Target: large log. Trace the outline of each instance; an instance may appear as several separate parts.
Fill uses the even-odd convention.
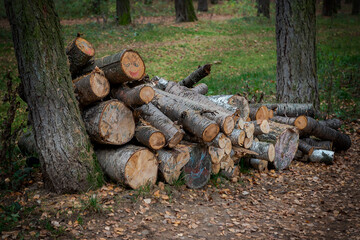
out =
[[[200,188],[206,185],[210,178],[211,173],[212,169],[211,157],[208,153],[208,148],[206,145],[194,144],[187,143],[186,145],[189,149],[190,153],[190,159],[188,163],[184,166],[183,170],[185,183],[189,188],[196,189]]]
[[[155,106],[161,110],[164,114],[174,121],[178,121],[179,123],[183,125],[184,129],[195,135],[195,136],[201,138],[205,142],[209,142],[213,140],[219,132],[219,127],[214,121],[210,120],[196,112],[187,106],[183,104],[181,100],[178,101],[173,98],[168,96],[165,94],[161,94],[158,92],[162,90],[156,90],[155,96],[152,102]]]
[[[267,104],[250,104],[250,107],[256,107],[265,106],[270,109],[275,111],[273,115],[292,117],[297,117],[301,115],[314,116],[315,114],[315,110],[312,104],[308,104],[290,103],[269,103]]]
[[[288,168],[292,161],[298,148],[299,134],[295,127],[288,125],[278,123],[274,122],[269,122],[271,131],[267,134],[258,135],[257,138],[262,142],[268,142],[274,144],[275,150],[275,158],[273,164],[276,169],[280,170]]]
[[[187,77],[181,81],[180,80],[179,85],[191,88],[202,79],[211,73],[211,64],[206,64],[203,66],[199,66],[198,69],[193,72]]]
[[[146,104],[150,103],[153,98],[155,93],[152,87],[145,85],[140,85],[133,88],[121,87],[117,88],[113,88],[111,92],[112,97],[117,99],[123,102],[129,107],[135,108],[144,105],[142,104]]]
[[[70,42],[66,48],[66,54],[68,57],[70,65],[70,71],[74,76],[81,68],[81,67],[85,66],[94,55],[95,54],[95,50],[91,44],[86,40],[78,36],[74,40]]]
[[[190,153],[188,147],[178,144],[174,149],[168,150],[162,149],[157,151],[158,157],[159,163],[160,161],[159,168],[161,175],[167,183],[172,184],[176,181],[177,181],[181,173],[181,169],[185,166],[190,159]]]
[[[250,110],[249,105],[247,99],[241,96],[237,95],[216,95],[212,96],[208,96],[209,99],[218,105],[232,112],[236,112],[237,108],[239,111],[239,117],[245,119],[249,117]]]
[[[329,165],[333,164],[334,160],[334,152],[332,151],[319,149],[315,149],[311,155],[309,157],[309,161],[312,162],[321,162],[326,164]]]
[[[90,73],[86,75],[82,76],[78,78],[73,81],[75,87],[75,91],[76,97],[82,107],[86,106],[102,99],[108,95],[110,91],[110,85],[108,81],[105,77],[103,72],[96,66],[95,69]]]
[[[142,59],[138,53],[132,50],[124,50],[121,52],[110,56],[106,56],[89,62],[87,66],[81,70],[82,75],[90,72],[97,66],[104,72],[106,77],[110,83],[114,84],[118,84],[130,81],[134,81],[141,80],[145,74],[145,65]]]
[[[346,150],[350,148],[351,144],[351,140],[349,136],[338,131],[321,124],[313,118],[305,116],[300,116],[296,118],[295,122],[295,126],[299,129],[308,134],[316,137],[321,139],[333,141],[333,144],[336,150]]]
[[[149,124],[143,121],[139,121],[137,125],[136,124],[135,135],[137,141],[150,148],[154,150],[158,150],[162,148],[166,145],[166,141],[165,136],[162,132],[157,129]]]
[[[96,150],[97,157],[100,164],[105,173],[113,180],[127,185],[134,189],[147,184],[154,184],[156,183],[158,168],[158,163],[156,158],[154,154],[146,148],[138,146],[130,145],[126,145],[121,147],[115,148],[104,148]]]
[[[91,139],[96,142],[103,144],[120,145],[124,144],[128,142],[133,138],[135,131],[135,124],[132,112],[121,102],[117,100],[109,100],[95,105],[83,111],[83,118],[85,123],[86,129]]]
[[[308,155],[311,155],[313,153],[314,149],[314,147],[310,145],[306,142],[300,139],[299,142],[298,149],[304,153]]]
[[[192,88],[192,90],[200,94],[205,95],[208,93],[208,87],[205,83],[201,83]]]
[[[273,144],[264,142],[260,142],[254,141],[251,147],[250,146],[250,150],[255,152],[259,154],[255,156],[258,159],[265,160],[271,162],[273,162],[275,158],[275,148]]]
[[[175,147],[182,139],[184,135],[184,133],[181,128],[177,125],[165,115],[157,108],[151,103],[150,103],[140,107],[135,110],[145,121],[150,123],[153,126],[158,129],[165,135],[166,141],[166,145],[171,148]]]
[[[215,121],[220,127],[221,131],[227,135],[229,135],[233,130],[235,126],[235,122],[233,118],[232,114],[223,113],[216,108],[202,104],[198,102],[182,97],[177,94],[168,93],[158,89],[155,89],[156,93],[166,96],[166,97],[174,99],[176,101],[181,101],[182,104],[185,105],[190,108],[199,112],[204,116],[209,119]],[[175,84],[177,84],[173,82],[169,82],[169,85]]]
[[[333,143],[330,141],[319,141],[312,138],[303,138],[302,140],[309,144],[310,145],[316,148],[317,149],[332,150]]]

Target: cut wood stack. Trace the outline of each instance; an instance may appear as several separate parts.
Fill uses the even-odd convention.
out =
[[[158,176],[169,184],[174,184],[181,176],[189,188],[201,188],[209,181],[210,175],[220,173],[234,181],[239,178],[239,162],[244,157],[246,163],[259,171],[264,171],[269,166],[281,170],[289,166],[298,148],[310,156],[310,160],[316,162],[324,161],[319,156],[326,154],[326,162],[331,162],[331,152],[319,152],[317,147],[312,147],[313,139],[305,139],[299,143],[299,134],[294,125],[306,135],[332,141],[336,149],[346,150],[349,146],[347,136],[329,128],[339,122],[320,123],[308,116],[297,116],[304,113],[312,114],[308,106],[296,105],[249,105],[248,100],[240,95],[205,96],[208,89],[205,83],[196,84],[211,73],[211,64],[200,66],[187,77],[177,83],[155,76],[151,81],[144,77],[146,73],[145,63],[137,52],[132,50],[125,50],[110,56],[93,59],[95,51],[89,42],[79,36],[68,45],[67,50],[76,96],[78,100],[87,131],[94,145],[100,165],[110,178],[136,189],[145,184],[154,184]],[[279,115],[298,117],[291,120]],[[319,147],[327,144],[315,142]]]

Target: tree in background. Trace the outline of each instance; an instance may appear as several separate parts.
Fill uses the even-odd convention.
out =
[[[119,25],[127,25],[131,23],[130,3],[130,0],[116,0],[116,15],[117,21]]]
[[[270,0],[257,0],[257,16],[260,16],[260,14],[263,14],[265,17],[270,18]]]
[[[218,0],[211,0],[211,2],[210,0],[211,4],[218,4]]]
[[[353,1],[352,4],[352,15],[359,15],[360,4],[360,0],[351,0]]]
[[[208,10],[208,0],[198,0],[198,11],[205,12],[209,11]]]
[[[294,0],[290,1],[282,0],[277,0],[276,5],[276,32],[277,54],[277,101],[287,103],[313,103],[318,110],[319,104],[319,98],[316,63],[316,47],[315,43],[316,31],[315,0]]]
[[[332,15],[337,13],[337,10],[341,8],[341,1],[337,0],[324,0],[323,3],[322,15],[325,16],[332,16]]]
[[[198,20],[194,9],[193,2],[192,0],[175,0],[176,21],[177,22],[192,22]]]
[[[30,118],[35,132],[35,139],[42,169],[45,185],[59,193],[64,193],[80,191],[85,191],[97,185],[102,178],[101,171],[97,172],[96,158],[94,159],[92,146],[86,132],[75,97],[61,33],[59,17],[54,10],[54,4],[52,0],[34,0],[30,1],[16,0],[5,0],[7,16],[11,26],[15,52],[18,63],[18,68],[30,114]]]

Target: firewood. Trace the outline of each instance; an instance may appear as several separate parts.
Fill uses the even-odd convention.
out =
[[[338,119],[334,118],[335,119],[331,119],[323,120],[319,121],[319,123],[326,126],[336,130],[340,128],[342,124],[342,121]]]
[[[221,159],[220,164],[220,169],[222,169],[228,171],[232,171],[232,169],[233,169],[235,165],[234,166],[234,162],[230,155],[226,155]]]
[[[255,127],[253,136],[254,135],[255,136],[262,134],[266,134],[270,132],[270,126],[268,121],[267,120],[263,120],[260,124],[256,121],[252,121]]]
[[[290,125],[294,125],[296,117],[291,117],[279,116],[275,116],[270,120],[272,121],[284,124]]]
[[[97,65],[105,74],[105,76],[111,84],[117,84],[124,83],[130,81],[134,81],[141,80],[145,74],[145,65],[142,59],[138,53],[132,50],[124,50],[121,52],[113,55],[100,58],[90,62],[86,67],[81,70],[82,75],[91,72]]]
[[[251,148],[251,147],[253,143],[253,136],[249,137],[246,137],[244,140],[244,145],[243,143],[244,148],[248,148],[247,149]]]
[[[316,148],[316,149],[331,150],[332,150],[333,143],[330,141],[319,141],[312,138],[303,138],[302,140],[304,141],[310,145]]]
[[[334,152],[332,151],[319,149],[315,149],[311,155],[309,157],[309,161],[312,162],[321,162],[326,164],[329,165],[333,164],[334,160]]]
[[[103,72],[96,66],[95,69],[90,73],[86,75],[82,76],[78,78],[73,81],[74,84],[76,97],[82,107],[86,106],[102,99],[108,95],[110,91],[110,85],[108,81],[105,77]]]
[[[187,164],[190,159],[190,155],[189,150],[186,146],[181,146],[183,145],[179,144],[174,148],[169,150],[162,149],[157,151],[158,155],[158,159],[160,163],[159,165],[159,169],[162,177],[164,178],[167,183],[172,184],[176,181],[177,181],[181,173],[181,169]]]
[[[226,141],[225,145],[224,150],[226,154],[230,154],[232,150],[232,144],[230,138],[226,137],[225,140]]]
[[[304,115],[313,117],[315,114],[315,110],[312,104],[308,104],[290,103],[269,103],[267,104],[250,104],[250,107],[256,107],[265,106],[269,109],[274,111],[274,115],[281,116],[293,117],[297,117],[301,115]]]
[[[192,88],[192,90],[200,94],[205,95],[208,93],[208,87],[205,83],[201,83]]]
[[[183,143],[189,148],[190,154],[190,159],[188,163],[184,166],[182,170],[184,174],[184,178],[186,186],[190,188],[195,189],[201,188],[206,185],[210,178],[212,167],[211,158],[208,152],[207,146],[205,145],[189,143]]]
[[[233,118],[232,114],[230,114],[224,113],[218,110],[218,108],[213,108],[212,106],[208,106],[189,99],[166,92],[163,91],[158,89],[155,89],[156,93],[166,96],[166,97],[174,99],[176,101],[181,101],[182,104],[194,110],[199,111],[202,115],[211,120],[215,121],[220,127],[221,131],[227,135],[229,135],[233,130],[235,126],[235,122]],[[168,83],[170,84],[170,85],[175,83],[172,82]]]
[[[124,144],[128,142],[133,138],[135,131],[135,124],[132,112],[121,102],[117,100],[110,100],[103,102],[99,103],[83,111],[83,117],[87,131],[91,139],[96,142],[103,144],[120,145]]]
[[[142,118],[147,122],[148,122],[153,126],[161,131],[165,136],[166,141],[166,145],[170,148],[172,148],[176,146],[182,139],[184,135],[184,132],[180,129],[181,128],[177,125],[165,115],[157,108],[151,103],[138,107],[135,111],[139,113]]]
[[[298,146],[299,150],[306,154],[311,155],[313,153],[314,149],[314,147],[310,145],[306,142],[300,139],[299,141],[299,145]]]
[[[117,88],[113,88],[111,92],[113,98],[115,98],[125,103],[128,107],[132,107],[133,108],[141,106],[141,105],[150,103],[153,98],[155,93],[152,87],[145,85],[140,85],[133,88],[121,87]]]
[[[247,139],[248,138],[252,138],[254,134],[255,128],[255,127],[254,123],[250,122],[245,122],[244,126],[244,130],[246,134]]]
[[[188,131],[201,139],[206,142],[209,142],[213,140],[219,132],[219,126],[213,121],[206,118],[185,105],[180,101],[178,101],[164,94],[158,92],[162,90],[156,90],[155,96],[152,102],[155,106],[161,110],[164,114],[174,121],[178,121],[179,123],[183,125],[184,129]]]
[[[256,107],[250,106],[250,111],[249,116],[252,121],[256,120],[259,124],[260,123],[264,120],[269,120],[269,114],[268,109],[267,107],[263,105],[264,106]]]
[[[309,158],[309,155],[299,150],[297,150],[296,155],[295,153],[294,160],[295,160],[303,162],[308,162]]]
[[[305,116],[298,116],[295,121],[295,125],[296,127],[304,132],[321,139],[333,141],[333,144],[336,150],[346,150],[350,148],[351,144],[351,140],[349,136],[338,131],[321,124],[313,118]]]
[[[187,77],[181,81],[180,80],[179,85],[191,88],[202,79],[211,73],[211,64],[206,64],[203,66],[199,66],[198,69],[193,72]]]
[[[227,137],[222,133],[219,133],[210,143],[209,141],[209,145],[219,148],[224,149],[226,146],[227,141]]]
[[[115,148],[104,148],[96,150],[97,157],[100,164],[105,173],[113,180],[127,185],[134,189],[147,184],[154,184],[156,183],[158,168],[158,163],[156,158],[154,154],[146,148],[138,146],[130,145],[126,145],[121,147]]]
[[[245,164],[252,167],[253,168],[259,171],[260,172],[265,172],[268,168],[268,161],[263,160],[254,158],[248,158],[250,159],[245,159]]]
[[[220,163],[216,164],[212,164],[211,174],[214,174],[215,175],[219,173],[221,169],[220,168]]]
[[[221,175],[228,179],[229,180],[231,180],[233,182],[237,182],[240,176],[240,168],[239,166],[235,166],[231,169],[226,170],[224,169],[220,171]]]
[[[237,95],[215,95],[213,96],[208,96],[209,99],[218,105],[232,112],[236,112],[237,108],[239,111],[239,117],[245,119],[249,116],[250,108],[249,110],[249,105],[247,99],[241,96]]]
[[[143,121],[139,121],[137,125],[136,124],[135,135],[137,141],[150,148],[154,150],[158,150],[162,148],[166,145],[166,141],[165,136],[162,132],[157,129],[149,124]]]
[[[244,129],[245,125],[246,120],[245,122],[244,118],[240,117],[239,116],[239,120],[238,118],[236,125],[235,123],[235,127],[240,129]]]
[[[211,158],[212,165],[213,164],[220,164],[221,161],[225,156],[226,155],[224,149],[218,148],[211,146],[208,148],[208,152]]]
[[[233,131],[228,137],[231,141],[231,143],[235,146],[243,146],[245,138],[246,133],[245,132],[244,130],[238,129],[234,129]]]
[[[259,153],[242,147],[233,147],[233,157],[241,158],[248,155],[253,155],[257,157],[259,154]]]
[[[264,142],[257,142],[255,140],[250,148],[250,150],[255,152],[257,153],[256,158],[258,159],[265,160],[271,162],[273,162],[275,158],[275,148],[273,144]]]
[[[270,132],[267,134],[258,135],[257,138],[262,142],[268,142],[274,144],[275,150],[275,158],[273,164],[277,170],[281,170],[287,168],[290,164],[293,159],[298,148],[299,135],[298,131],[295,127],[270,121]]]
[[[81,68],[81,67],[85,66],[94,55],[95,54],[95,50],[91,44],[86,40],[80,37],[76,37],[73,41],[70,42],[66,48],[66,54],[68,57],[70,65],[70,71],[74,76]]]

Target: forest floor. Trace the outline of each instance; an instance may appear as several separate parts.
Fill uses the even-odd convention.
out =
[[[91,191],[85,194],[59,195],[44,190],[40,172],[33,174],[33,178],[28,180],[26,189],[2,196],[1,204],[19,203],[22,209],[17,212],[19,219],[13,223],[12,230],[2,233],[2,239],[13,238],[34,239],[38,238],[45,239],[203,239],[360,239],[360,120],[346,125],[352,140],[352,147],[344,153],[336,153],[334,166],[314,163],[293,162],[289,169],[279,172],[272,170],[262,173],[247,170],[243,172],[239,181],[234,183],[217,176],[213,177],[204,189],[196,190],[188,189],[184,185],[170,186],[159,181],[156,186],[137,190],[130,190],[118,185],[110,183],[95,191]]]

